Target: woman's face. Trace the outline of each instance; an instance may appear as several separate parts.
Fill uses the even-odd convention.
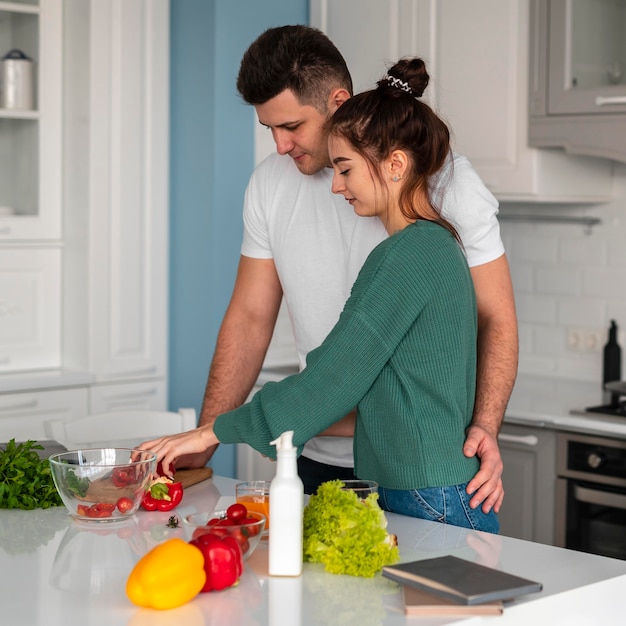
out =
[[[329,135],[328,144],[330,160],[334,170],[332,186],[332,193],[343,195],[357,215],[367,217],[380,215],[386,207],[384,193],[369,164],[362,156],[355,151],[345,139]]]

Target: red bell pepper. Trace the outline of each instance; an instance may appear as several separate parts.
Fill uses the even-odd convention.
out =
[[[206,574],[206,582],[201,592],[224,589],[237,583],[243,571],[243,554],[240,546],[233,537],[220,537],[211,533],[208,533],[191,540],[189,543],[199,548],[204,556],[204,567]]]
[[[179,505],[183,497],[183,488],[182,483],[172,481],[168,479],[161,477],[152,482],[149,488],[144,494],[141,505],[145,510],[152,511],[170,511]]]

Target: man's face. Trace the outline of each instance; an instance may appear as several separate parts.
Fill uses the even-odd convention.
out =
[[[291,90],[287,89],[262,105],[254,105],[260,123],[270,129],[276,146],[277,152],[282,155],[289,155],[303,174],[312,175],[330,165],[328,154],[327,139],[322,127],[328,117],[311,106],[300,104]]]

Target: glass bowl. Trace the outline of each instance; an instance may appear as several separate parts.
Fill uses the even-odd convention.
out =
[[[54,482],[64,504],[72,516],[83,521],[109,522],[127,518],[134,515],[140,505],[145,491],[156,470],[156,455],[151,452],[127,448],[95,448],[63,452],[50,456],[49,461]]]
[[[263,514],[253,511],[248,511],[248,518],[254,518],[253,522],[247,521],[241,524],[237,523],[227,526],[207,525],[209,521],[215,519],[226,520],[226,510],[210,512],[200,512],[188,515],[183,518],[183,523],[187,540],[191,541],[199,536],[210,533],[223,537],[228,536],[234,537],[241,546],[244,560],[248,558],[255,550],[260,540],[264,530],[266,518]]]
[[[359,499],[364,500],[370,495],[378,492],[378,485],[375,481],[367,480],[355,480],[342,480],[343,485],[342,490],[355,492]]]

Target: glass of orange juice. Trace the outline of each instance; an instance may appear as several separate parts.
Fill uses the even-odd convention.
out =
[[[269,529],[270,519],[270,502],[269,498],[270,490],[270,481],[250,481],[236,484],[236,501],[244,505],[248,511],[254,511],[264,514],[266,518],[265,533]]]

